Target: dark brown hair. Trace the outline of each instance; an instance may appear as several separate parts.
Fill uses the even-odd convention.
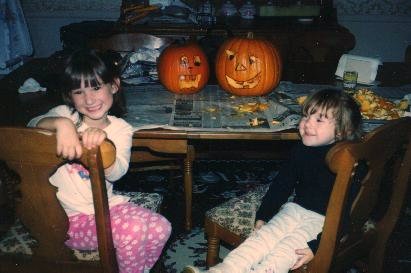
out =
[[[314,93],[305,100],[302,110],[302,115],[307,116],[314,114],[319,110],[326,112],[330,109],[335,119],[335,130],[336,141],[347,140],[355,140],[360,138],[362,133],[361,126],[362,119],[359,106],[353,98],[342,90],[334,89],[324,89]]]
[[[116,84],[116,79],[120,79],[117,66],[114,63],[109,57],[102,53],[97,51],[82,49],[75,52],[68,58],[64,72],[63,79],[62,96],[65,103],[75,111],[71,96],[71,91],[79,88],[83,79],[85,84],[88,87],[95,87],[100,85],[109,83],[112,84]],[[109,112],[109,114],[121,117],[126,113],[124,97],[120,89],[113,96],[113,104]]]

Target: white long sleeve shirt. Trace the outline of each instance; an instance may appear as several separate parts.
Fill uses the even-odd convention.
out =
[[[90,181],[88,171],[81,165],[77,163],[67,163],[59,168],[49,179],[50,183],[58,188],[57,197],[69,217],[79,213],[90,214],[94,214],[94,208]],[[116,159],[114,165],[109,174],[106,174],[106,183],[108,199],[110,207],[127,202],[129,198],[124,196],[113,194],[112,190],[113,186],[112,182],[116,181],[124,175],[128,170],[130,158],[131,150],[133,129],[132,126],[122,119],[114,116],[108,116],[110,123],[104,130],[107,134],[107,138],[113,142],[116,148]],[[32,119],[28,124],[29,127],[35,127],[40,120],[46,117],[63,117],[70,118],[75,124],[79,124],[78,128],[78,132],[82,132],[89,127],[84,122],[80,123],[80,118],[77,112],[72,113],[71,109],[65,105],[61,105],[51,109],[51,110],[45,114]]]

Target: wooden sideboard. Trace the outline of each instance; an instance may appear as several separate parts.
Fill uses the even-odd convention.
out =
[[[248,32],[253,32],[255,37],[267,39],[279,48],[283,59],[283,80],[295,82],[328,83],[334,81],[334,73],[341,55],[350,51],[355,45],[355,37],[349,30],[337,24],[335,20],[323,20],[315,17],[311,23],[302,22],[296,18],[260,18],[252,20],[244,20],[239,17],[234,17],[229,19],[221,19],[214,24],[207,27],[190,24],[166,24],[152,23],[125,25],[118,22],[108,21],[87,21],[68,25],[61,28],[61,38],[64,49],[71,50],[83,47],[90,47],[91,44],[96,45],[95,41],[100,39],[102,47],[106,43],[105,39],[109,39],[114,35],[134,35],[140,33],[150,34],[155,36],[176,39],[185,39],[194,38],[199,40],[209,58],[212,67],[216,52],[224,40],[232,36],[238,36],[245,37]]]

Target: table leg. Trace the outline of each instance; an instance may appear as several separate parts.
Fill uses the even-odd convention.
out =
[[[187,148],[187,155],[184,161],[184,184],[186,213],[185,222],[185,230],[190,231],[192,227],[192,172],[194,156],[194,148],[192,145],[188,145]]]

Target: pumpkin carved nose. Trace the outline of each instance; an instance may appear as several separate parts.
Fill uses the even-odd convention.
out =
[[[240,64],[237,64],[236,69],[236,71],[243,71],[247,69],[244,65]]]

